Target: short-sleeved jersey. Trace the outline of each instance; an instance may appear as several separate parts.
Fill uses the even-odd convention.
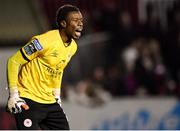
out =
[[[61,86],[62,78],[64,69],[70,60],[71,58],[75,53],[77,49],[77,45],[73,38],[70,44],[71,45],[65,46],[65,45],[62,40],[60,35],[59,30],[52,30],[40,35],[36,36],[32,38],[30,42],[26,44],[23,48],[20,49],[22,56],[29,62],[23,65],[22,65],[21,69],[19,73],[17,86],[21,97],[29,98],[30,99],[40,103],[54,103],[55,101],[53,94],[53,89],[56,88],[60,88]]]

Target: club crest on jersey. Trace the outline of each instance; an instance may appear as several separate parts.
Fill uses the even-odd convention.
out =
[[[30,55],[36,52],[37,51],[39,51],[43,49],[41,45],[37,39],[35,39],[30,42],[32,43],[30,43],[24,47],[24,49],[27,55]]]
[[[25,119],[23,123],[25,127],[31,127],[32,125],[32,120],[30,119]]]

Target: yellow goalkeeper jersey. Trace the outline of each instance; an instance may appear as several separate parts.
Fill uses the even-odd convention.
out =
[[[71,58],[75,53],[77,49],[77,45],[73,38],[70,44],[71,45],[66,46],[63,42],[60,35],[59,30],[52,30],[40,35],[36,36],[32,38],[30,42],[28,42],[25,46],[20,49],[21,54],[25,60],[29,61],[28,62],[22,65],[21,68],[20,72],[18,74],[18,79],[17,83],[18,89],[21,97],[29,98],[30,99],[40,103],[54,103],[55,101],[53,94],[53,89],[56,88],[60,88],[61,86],[62,78],[64,69],[70,60]],[[9,83],[10,85],[17,84],[13,82],[13,81],[14,80],[8,80],[13,83]],[[14,78],[10,78],[8,79],[13,79]]]

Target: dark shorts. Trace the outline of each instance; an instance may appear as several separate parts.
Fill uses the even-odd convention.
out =
[[[23,98],[25,100],[29,107],[29,110],[23,110],[22,113],[15,114],[15,118],[17,127],[17,129],[24,130],[45,130],[69,130],[69,125],[65,114],[63,111],[63,110],[58,103],[50,104],[43,104],[35,102],[29,99]]]

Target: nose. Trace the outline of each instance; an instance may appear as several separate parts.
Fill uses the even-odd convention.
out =
[[[83,26],[83,23],[80,19],[78,22],[78,26]]]

